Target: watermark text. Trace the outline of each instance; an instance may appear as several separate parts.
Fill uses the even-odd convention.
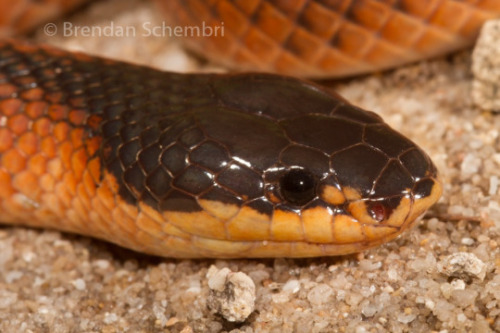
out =
[[[44,31],[47,36],[55,36],[59,32],[64,37],[136,37],[140,36],[145,37],[224,37],[224,22],[221,22],[217,25],[209,24],[204,21],[197,25],[188,25],[184,26],[178,25],[168,25],[164,22],[159,23],[147,22],[143,22],[141,26],[129,25],[119,25],[111,21],[109,24],[92,26],[88,25],[76,25],[70,22],[64,22],[61,27],[53,23],[47,23],[44,27]]]

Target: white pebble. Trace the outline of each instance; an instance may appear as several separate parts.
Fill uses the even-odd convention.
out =
[[[72,282],[73,286],[78,290],[80,290],[81,291],[86,289],[86,282],[82,279],[77,279],[73,281]]]
[[[288,302],[290,298],[288,294],[284,293],[277,293],[272,295],[272,299],[274,303],[284,303]]]
[[[382,262],[372,262],[374,261],[363,259],[365,260],[360,260],[359,265],[360,269],[364,270],[365,271],[371,271],[379,269],[382,265]]]
[[[469,246],[474,244],[474,239],[473,239],[469,237],[463,237],[461,240],[461,244]]]
[[[465,175],[472,175],[476,174],[481,166],[482,162],[482,160],[473,154],[469,153],[470,154],[466,154],[462,162],[461,167],[461,172]]]
[[[333,293],[333,291],[331,287],[325,284],[319,284],[316,286],[308,293],[307,297],[310,302],[314,304],[322,304],[328,301],[328,299]]]
[[[396,269],[392,269],[392,268],[388,270],[387,273],[389,280],[393,281],[397,281],[399,279],[399,275]]]
[[[397,319],[400,322],[404,324],[407,324],[413,321],[416,317],[416,315],[412,313],[411,314],[407,314],[402,313],[398,314]]]
[[[100,269],[104,270],[110,267],[110,262],[108,260],[102,259],[98,259],[100,260],[95,260],[93,263],[94,266]]]
[[[293,279],[286,282],[282,289],[284,292],[293,293],[293,294],[298,292],[300,289],[300,283],[298,280],[294,279]]]
[[[370,317],[374,316],[377,312],[378,309],[377,308],[374,304],[369,303],[363,307],[361,311],[365,317]]]
[[[227,320],[233,322],[242,322],[254,311],[255,303],[255,285],[252,279],[244,273],[240,272],[235,273],[227,268],[219,269],[212,265],[207,272],[208,284],[210,292],[207,302],[208,307],[215,313],[222,315]]]
[[[474,277],[482,281],[483,281],[486,275],[486,264],[482,261],[475,255],[471,253],[464,252],[460,252],[448,256],[439,262],[437,266],[439,272],[443,274],[448,276],[462,278],[463,276]]]
[[[114,313],[105,312],[104,318],[103,322],[106,324],[111,324],[117,321],[118,320],[118,316]]]
[[[454,289],[455,290],[465,290],[466,285],[464,281],[460,279],[455,280],[451,281],[451,285]]]

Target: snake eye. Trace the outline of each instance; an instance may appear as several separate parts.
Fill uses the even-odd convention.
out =
[[[281,177],[280,182],[280,186],[281,194],[285,200],[293,204],[298,205],[302,205],[308,202],[313,199],[316,195],[315,190],[315,181],[313,175],[307,171],[303,169],[292,169]]]

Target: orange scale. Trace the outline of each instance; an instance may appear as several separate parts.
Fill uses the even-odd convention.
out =
[[[66,141],[61,143],[58,147],[58,155],[63,164],[65,169],[67,169],[71,168],[71,160],[74,149],[73,145],[70,142]]]
[[[28,130],[31,120],[24,114],[18,114],[11,116],[7,121],[7,127],[9,127],[14,134],[20,135],[24,133]]]
[[[58,142],[62,142],[68,139],[68,135],[70,130],[70,126],[67,123],[63,122],[58,122],[54,127],[53,132],[53,136],[55,137]]]
[[[78,182],[75,178],[74,174],[70,172],[66,172],[63,176],[63,183],[65,186],[65,187],[72,196],[74,196],[77,194],[76,193]]]
[[[101,162],[100,158],[95,158],[90,159],[87,164],[87,168],[92,176],[95,183],[101,182]]]
[[[47,173],[46,173],[42,175],[41,175],[39,183],[40,184],[40,188],[45,192],[53,192],[55,187],[55,180],[53,176]]]
[[[43,227],[57,227],[58,223],[52,221],[58,221],[59,218],[53,210],[47,208],[50,206],[46,202],[51,202],[50,198],[47,198],[54,195],[50,194],[43,198],[43,202],[41,204],[41,208],[34,211],[33,214],[32,220],[35,221],[42,221],[37,223],[40,225],[41,224],[46,225]]]
[[[145,232],[140,230],[131,237],[127,235],[120,235],[122,237],[113,242],[122,246],[130,248],[136,251],[141,252],[152,254],[159,254],[163,252],[161,244],[163,243],[164,239],[160,239],[157,237],[152,236]]]
[[[43,137],[48,136],[51,132],[51,131],[53,124],[48,118],[43,117],[34,121],[32,128],[33,132],[41,137]]]
[[[98,129],[102,121],[103,120],[101,116],[95,115],[90,115],[87,120],[87,124],[91,129],[96,130]]]
[[[64,169],[63,168],[61,160],[57,159],[51,159],[47,164],[47,169],[48,173],[52,175],[55,179],[60,180],[63,174]]]
[[[84,141],[84,144],[87,151],[87,154],[90,156],[94,155],[99,149],[102,141],[102,137],[98,136],[96,136],[89,139],[90,138],[86,138]]]
[[[80,147],[84,145],[84,133],[85,133],[84,129],[80,128],[74,128],[69,132],[69,136],[70,140],[75,148],[75,149]]]
[[[47,210],[45,213],[48,217],[52,217],[56,216],[59,217],[64,216],[66,211],[65,207],[63,207],[61,202],[57,195],[50,193],[43,196],[43,206]],[[63,230],[69,230],[65,224],[66,220],[57,218],[53,220],[53,227],[57,227]]]
[[[28,168],[35,174],[39,176],[43,175],[46,171],[47,159],[43,154],[39,153],[38,153],[31,156],[28,161]]]
[[[105,178],[101,184],[102,185],[97,188],[97,195],[96,195],[104,206],[110,211],[114,208],[116,207],[115,196],[115,191],[113,190],[116,186],[110,185],[110,181],[116,183],[116,181],[114,181],[114,176],[107,174]]]
[[[33,119],[36,119],[42,116],[46,113],[49,104],[43,101],[31,101],[33,102],[28,102],[25,107],[25,113],[30,117]]]
[[[9,172],[13,174],[21,171],[26,168],[26,159],[24,155],[17,149],[11,149],[2,154],[1,159],[1,165]]]
[[[121,233],[126,232],[124,233],[129,234],[133,239],[133,235],[137,233],[138,230],[136,224],[137,214],[137,210],[135,217],[131,217],[125,210],[121,209],[122,208],[118,206],[113,209],[112,213],[113,219],[113,225],[121,231]]]
[[[13,135],[9,128],[0,128],[0,152],[6,151],[7,150],[12,147],[13,143]]]
[[[193,246],[190,239],[185,239],[173,236],[170,236],[163,241],[160,245],[160,249],[151,254],[155,254],[168,257],[185,258],[199,257],[200,253]]]
[[[65,181],[61,182],[58,182],[55,187],[55,193],[56,195],[59,199],[61,204],[66,208],[70,207],[73,196],[70,192],[68,185]]]
[[[17,87],[11,84],[0,84],[0,98],[9,98],[14,96],[17,92]]]
[[[53,137],[48,136],[48,137],[43,138],[40,144],[40,149],[47,157],[51,158],[55,156],[57,147],[55,140]]]
[[[77,198],[81,205],[82,205],[86,208],[85,209],[89,210],[92,208],[91,205],[91,199],[85,188],[85,187],[82,183],[78,183],[76,187],[76,191],[77,195],[75,199]]]
[[[38,150],[38,139],[36,135],[32,132],[26,132],[19,137],[17,141],[17,147],[24,153],[29,156],[35,154]]]
[[[159,216],[159,219],[156,219],[156,221],[160,221],[162,220],[162,216],[158,214],[153,214],[154,208],[151,208],[151,207],[141,203],[139,208],[134,204],[129,204],[125,202],[125,201],[121,199],[118,194],[114,194],[117,196],[117,204],[124,212],[125,213],[133,219],[135,219],[139,211],[140,211],[144,214],[149,216],[151,218],[155,218]]]
[[[0,169],[0,198],[2,199],[6,199],[11,198],[14,192],[14,190],[12,186],[12,181],[11,176],[6,170]]]
[[[70,122],[74,125],[83,125],[87,117],[87,113],[85,111],[81,110],[71,110],[69,113],[68,118]]]
[[[32,197],[37,197],[40,193],[39,178],[33,173],[27,170],[18,173],[13,177],[12,182],[13,188]]]
[[[80,213],[80,211],[75,210],[74,207],[74,199],[71,205],[71,208],[66,210],[65,213],[65,223],[72,232],[80,233],[84,233],[86,229],[86,224],[83,219]]]
[[[96,192],[96,185],[90,173],[86,170],[83,175],[81,184],[82,186],[82,191],[84,191],[86,195],[86,196],[91,197],[95,196]]]
[[[27,90],[20,93],[20,97],[24,100],[33,101],[38,101],[42,99],[44,94],[44,90],[40,88],[33,88],[28,90]]]
[[[81,179],[83,174],[85,169],[86,169],[88,157],[87,154],[84,149],[80,149],[78,150],[72,154],[71,159],[71,167],[75,175],[75,177],[79,182]]]
[[[92,201],[92,211],[88,213],[90,218],[92,222],[92,227],[102,231],[105,235],[105,230],[109,230],[107,228],[113,223],[103,223],[103,221],[113,221],[113,217],[110,210],[108,209],[98,197],[94,197]]]
[[[0,113],[4,115],[9,116],[13,115],[19,112],[22,104],[22,100],[15,98],[9,98],[0,102]]]
[[[68,107],[65,106],[60,104],[54,104],[49,107],[48,111],[48,115],[51,119],[55,121],[59,121],[64,119],[67,117],[68,111]]]
[[[84,173],[83,178],[83,185],[84,183],[86,189],[90,195],[95,195],[96,185],[100,178],[100,163],[98,159],[92,159],[94,160],[90,160],[87,164],[87,167]]]

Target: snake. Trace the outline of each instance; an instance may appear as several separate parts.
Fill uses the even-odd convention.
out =
[[[354,105],[322,85],[290,76],[319,77],[349,75],[387,67],[464,46],[477,34],[481,22],[498,14],[499,6],[487,1],[333,1],[191,1],[159,1],[174,22],[224,22],[228,39],[206,38],[201,46],[192,38],[186,44],[207,50],[207,57],[220,58],[223,50],[227,53],[223,61],[230,66],[255,72],[220,74],[180,74],[59,49],[15,38],[3,38],[0,42],[0,221],[6,224],[55,229],[102,239],[139,252],[172,258],[242,258],[335,256],[359,252],[393,240],[414,225],[441,196],[442,184],[435,166],[427,154],[413,142],[391,128],[377,115]],[[29,14],[10,15],[20,28],[8,21],[10,31],[23,31]],[[299,44],[296,33],[304,38],[304,44]]]

